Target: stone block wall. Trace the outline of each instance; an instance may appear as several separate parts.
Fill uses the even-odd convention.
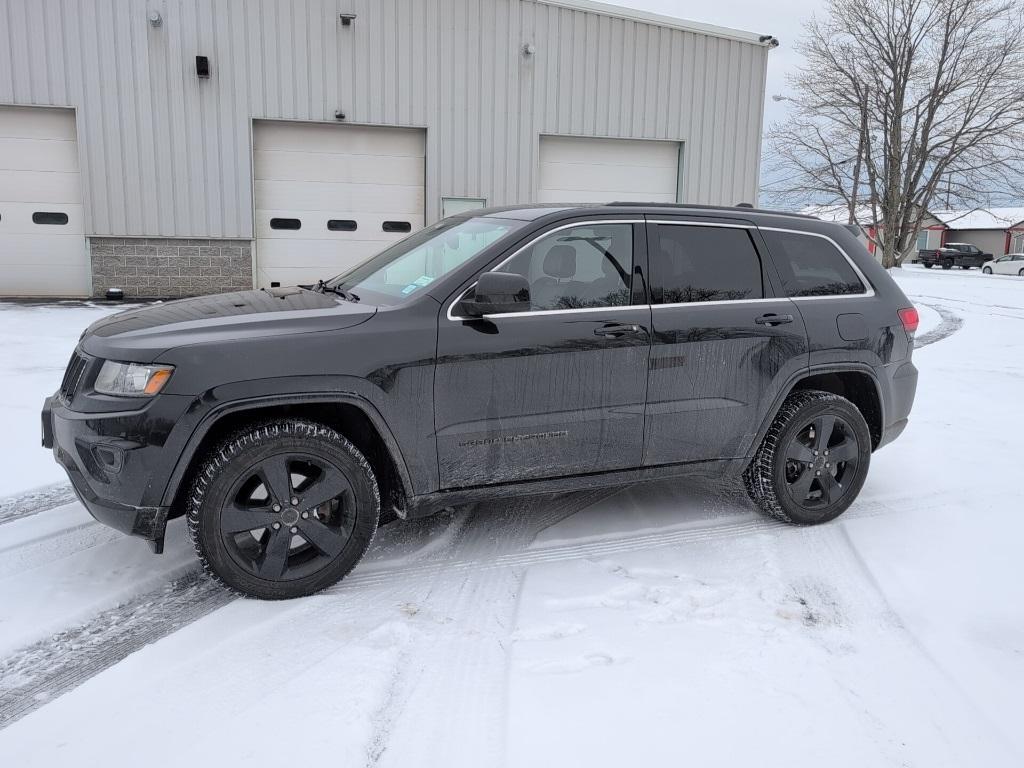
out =
[[[249,289],[253,287],[251,241],[245,240],[91,237],[90,242],[93,296],[102,297],[109,288],[121,288],[127,298],[176,298]]]

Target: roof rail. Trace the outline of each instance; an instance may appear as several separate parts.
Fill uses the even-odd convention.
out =
[[[674,208],[695,210],[722,211],[733,209],[740,209],[746,212],[760,213],[807,219],[816,219],[819,217],[795,212],[756,208],[750,203],[741,203],[734,206],[720,205],[652,202],[634,201],[614,201],[606,204],[611,206]]]

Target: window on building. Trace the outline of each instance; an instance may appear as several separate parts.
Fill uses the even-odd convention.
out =
[[[330,231],[357,231],[357,222],[353,220],[330,219],[327,223],[327,229]]]
[[[270,218],[270,228],[276,230],[299,230],[301,227],[301,221],[297,218]]]
[[[929,234],[927,230],[924,230],[918,233],[917,240],[916,250],[920,251],[928,249],[928,236]]]
[[[68,225],[68,214],[61,212],[37,211],[32,214],[32,219],[33,223],[43,225]]]
[[[412,231],[411,223],[407,221],[384,221],[382,225],[382,231],[392,233],[407,233]]]
[[[853,294],[866,293],[866,288],[844,255],[829,241],[821,237],[795,233],[764,230],[763,234],[770,250],[787,295],[794,297]]]
[[[653,302],[659,304],[757,299],[764,297],[762,272],[760,259],[747,229],[705,226],[668,225],[658,225],[654,244],[651,250],[651,279]]]
[[[633,258],[633,227],[629,224],[589,224],[556,231],[522,251],[499,270],[522,275],[531,283],[531,309],[536,310],[557,310],[631,305]]]

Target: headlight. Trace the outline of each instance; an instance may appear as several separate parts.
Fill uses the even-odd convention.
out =
[[[95,391],[103,394],[119,396],[140,397],[152,396],[159,393],[171,376],[175,367],[166,365],[128,363],[106,360],[103,365],[93,385]]]

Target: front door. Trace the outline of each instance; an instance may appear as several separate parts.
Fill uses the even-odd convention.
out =
[[[764,415],[792,374],[808,366],[808,345],[804,325],[797,307],[790,299],[775,293],[767,255],[759,252],[757,231],[743,223],[680,221],[650,222],[648,228],[653,334],[648,390],[645,466],[745,456]]]
[[[531,287],[531,311],[472,319],[460,316],[459,296],[448,300],[441,309],[435,381],[435,423],[441,488],[468,487],[637,467],[641,464],[651,316],[644,285],[643,242],[645,234],[642,222],[600,221],[558,226],[500,261],[494,270],[525,275]]]

